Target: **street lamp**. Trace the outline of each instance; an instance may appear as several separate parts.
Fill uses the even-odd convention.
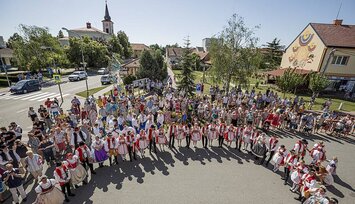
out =
[[[84,59],[83,46],[82,44],[80,47],[81,48],[82,62],[85,72],[87,72],[86,68],[86,64]],[[76,32],[68,29],[64,27],[62,27],[62,30],[64,30],[68,32],[68,36],[70,32],[71,33],[72,33],[78,36],[81,40],[82,42],[83,40],[83,38]],[[86,85],[87,99],[89,96],[89,91],[88,86],[87,77],[85,79]]]

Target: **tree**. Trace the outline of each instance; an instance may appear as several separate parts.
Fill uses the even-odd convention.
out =
[[[264,60],[265,68],[271,69],[275,69],[280,65],[282,58],[282,50],[284,49],[284,45],[280,45],[280,39],[274,38],[271,42],[267,42],[267,44],[265,48],[266,52],[264,55]]]
[[[164,55],[165,55],[165,48],[161,46],[160,46],[157,44],[153,44],[149,46],[151,50],[152,49],[154,51],[160,50],[161,54]]]
[[[304,82],[303,77],[299,74],[295,72],[295,69],[286,69],[283,75],[277,78],[276,83],[279,88],[280,88],[282,93],[283,93],[283,97],[285,97],[285,93],[295,91],[295,89],[299,86]]]
[[[257,26],[251,29],[246,26],[243,18],[235,14],[228,20],[228,24],[217,38],[213,38],[211,42],[210,53],[212,64],[212,66],[209,71],[209,75],[212,75],[213,80],[218,83],[225,83],[226,92],[228,95],[230,83],[233,81],[236,84],[241,84],[249,87],[249,78],[259,65],[260,60],[257,60],[258,52],[255,46],[259,38],[254,37],[254,29],[258,28]]]
[[[120,31],[117,33],[117,37],[121,46],[123,51],[121,56],[125,58],[125,59],[130,58],[132,54],[132,50],[128,37],[125,33],[124,31]]]
[[[193,63],[194,66],[193,67],[194,70],[197,71],[201,71],[201,66],[200,62],[201,62],[199,55],[195,53],[192,53]]]
[[[13,45],[15,41],[23,41],[23,39],[18,33],[14,33],[8,40],[6,44],[6,47],[12,49],[14,48]]]
[[[315,72],[313,72],[308,75],[310,76],[309,83],[309,88],[312,92],[313,93],[312,96],[313,99],[312,100],[314,101],[320,92],[324,90],[325,88],[329,86],[330,82],[326,76],[325,78],[325,76]]]
[[[63,49],[60,45],[58,40],[49,33],[48,28],[44,28],[35,26],[29,26],[20,24],[19,28],[21,35],[15,38],[10,43],[14,51],[14,55],[20,67],[30,70],[36,70],[51,66],[55,64],[66,65],[68,62]]]
[[[192,57],[191,51],[189,47],[190,43],[189,39],[188,37],[185,41],[185,47],[180,63],[181,71],[182,69],[181,75],[181,79],[178,83],[178,90],[183,92],[186,96],[193,96],[194,94],[195,87],[194,82],[194,76],[192,72],[192,70],[194,66],[193,55]]]
[[[123,48],[117,36],[113,35],[109,41],[108,42],[108,50],[111,52],[119,54],[121,56],[123,56],[124,55],[123,50]]]
[[[137,77],[140,79],[143,78],[148,78],[152,80],[157,80],[161,81],[167,78],[168,75],[167,70],[166,64],[165,64],[163,56],[161,54],[160,50],[155,51],[152,55],[150,51],[144,50],[140,58],[140,68],[138,71]]]
[[[57,37],[58,38],[64,38],[64,34],[63,34],[62,30],[59,30]]]
[[[68,47],[66,51],[68,58],[69,59],[71,63],[76,64],[76,66],[81,66],[82,60],[82,54],[81,49],[83,49],[83,53],[85,62],[87,63],[86,67],[107,67],[109,60],[108,51],[107,46],[101,43],[91,39],[89,37],[85,36],[83,40],[76,38],[71,38],[69,39],[70,47]]]

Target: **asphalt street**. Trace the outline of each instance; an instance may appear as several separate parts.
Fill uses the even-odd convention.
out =
[[[283,175],[283,168],[277,174],[272,172],[272,165],[266,166],[256,165],[252,155],[244,151],[239,152],[233,148],[221,148],[213,147],[207,150],[201,148],[200,143],[198,148],[188,149],[184,147],[172,151],[165,148],[165,152],[158,151],[157,155],[149,155],[149,151],[146,152],[146,158],[139,157],[137,161],[129,162],[120,161],[118,166],[100,168],[95,164],[97,174],[93,176],[88,184],[73,191],[77,196],[71,198],[71,203],[135,203],[174,203],[179,204],[194,203],[221,203],[225,204],[238,203],[296,204],[300,203],[294,199],[297,195],[289,191],[289,186],[284,186],[280,175]],[[353,169],[355,169],[354,155],[355,149],[353,137],[346,139],[336,139],[326,135],[304,136],[286,132],[277,132],[280,138],[280,144],[285,144],[289,150],[298,139],[305,137],[311,145],[319,141],[324,141],[328,158],[334,155],[338,156],[339,162],[334,186],[328,188],[327,195],[338,198],[341,204],[354,204],[355,194],[355,177]],[[30,186],[26,191],[30,192],[28,201],[33,201],[36,197]],[[47,169],[46,175],[52,177],[54,169]],[[308,156],[305,162],[310,162]]]
[[[17,122],[22,127],[25,132],[31,129],[32,125],[31,121],[28,117],[28,108],[32,106],[37,111],[40,105],[45,103],[44,102],[47,98],[51,98],[51,100],[56,96],[60,101],[60,97],[58,85],[54,85],[49,87],[44,88],[40,91],[32,92],[25,94],[20,94],[16,95],[9,92],[5,90],[0,92],[0,125],[7,127],[9,123],[13,121]],[[79,92],[86,90],[85,80],[70,82],[64,77],[61,86],[64,101],[62,106],[63,110],[68,110],[70,107],[71,101],[74,95]],[[100,79],[100,75],[94,76],[88,76],[88,85],[89,89],[101,86]]]

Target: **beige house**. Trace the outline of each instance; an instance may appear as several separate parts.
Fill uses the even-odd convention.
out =
[[[150,47],[147,46],[147,45],[139,43],[131,43],[130,46],[131,44],[132,52],[132,56],[130,57],[135,58],[139,58],[144,50],[149,50],[147,51],[151,50]]]
[[[304,73],[315,72],[324,73],[333,82],[331,89],[336,90],[346,90],[354,92],[355,78],[355,25],[346,25],[342,24],[342,20],[334,20],[332,24],[310,23],[304,29],[286,49],[283,55],[281,64],[279,70],[275,70],[275,72],[280,73],[287,68],[294,68]]]
[[[137,73],[139,68],[140,68],[140,62],[139,58],[138,58],[131,60],[128,62],[122,65],[121,69],[119,74],[121,75],[119,76],[125,77],[131,75],[136,76]]]

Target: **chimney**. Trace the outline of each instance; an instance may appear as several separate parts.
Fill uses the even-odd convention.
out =
[[[342,25],[343,20],[341,19],[335,19],[334,21],[333,19],[333,24],[339,26],[337,25]]]
[[[88,22],[87,21],[86,26],[89,30],[91,28],[91,24],[92,23]]]

